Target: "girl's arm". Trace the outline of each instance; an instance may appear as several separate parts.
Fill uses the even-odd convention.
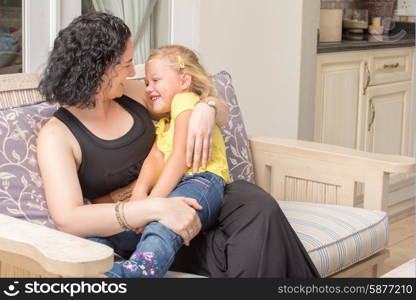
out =
[[[187,169],[186,162],[186,156],[185,152],[186,148],[187,134],[188,125],[192,110],[187,110],[182,112],[176,117],[173,141],[173,150],[165,164],[162,172],[156,184],[148,197],[167,197],[172,192],[184,174]]]
[[[164,163],[163,159],[163,155],[158,149],[155,141],[151,150],[144,162],[142,167],[138,178],[132,193],[132,199],[136,200],[140,200],[146,198],[153,187],[156,183],[163,168]]]

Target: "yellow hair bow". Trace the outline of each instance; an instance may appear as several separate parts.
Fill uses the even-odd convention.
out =
[[[185,62],[182,57],[178,55],[177,58],[180,70],[184,69],[185,67]]]

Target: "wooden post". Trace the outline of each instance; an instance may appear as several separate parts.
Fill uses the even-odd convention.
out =
[[[387,212],[388,202],[388,192],[387,190],[389,182],[389,173],[385,172],[379,172],[379,173],[368,175],[365,182],[364,201],[364,208],[368,209],[379,210]]]

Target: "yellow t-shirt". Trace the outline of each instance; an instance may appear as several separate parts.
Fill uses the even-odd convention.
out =
[[[175,126],[175,120],[180,113],[187,110],[192,110],[200,99],[200,97],[194,93],[186,92],[188,93],[181,93],[176,95],[173,100],[171,106],[171,117],[169,129],[165,131],[165,127],[166,123],[169,123],[169,119],[163,118],[156,123],[157,148],[163,153],[165,163],[173,150],[173,141]],[[222,135],[218,126],[215,126],[212,139],[212,158],[208,163],[206,168],[201,168],[196,172],[191,168],[187,169],[187,174],[192,173],[199,173],[207,171],[211,172],[223,178],[225,182],[229,182],[229,174],[224,141]]]

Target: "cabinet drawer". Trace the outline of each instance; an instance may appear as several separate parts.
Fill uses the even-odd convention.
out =
[[[410,80],[412,75],[413,48],[401,48],[399,49],[394,49],[371,51],[369,58],[370,84],[371,86],[376,85],[401,81]]]

